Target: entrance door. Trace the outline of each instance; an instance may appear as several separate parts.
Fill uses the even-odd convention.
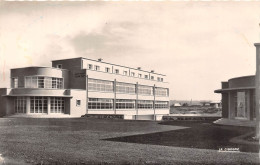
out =
[[[243,119],[247,118],[247,107],[246,96],[246,92],[237,92],[237,98],[236,113],[236,118],[240,118]]]

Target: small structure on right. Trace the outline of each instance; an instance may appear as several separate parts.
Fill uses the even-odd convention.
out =
[[[251,126],[256,127],[256,137],[259,138],[259,123],[260,101],[260,43],[255,43],[254,45],[256,48],[256,74],[251,76],[247,76],[234,78],[230,79],[226,82],[222,82],[222,88],[214,91],[217,93],[221,93],[222,97],[222,118],[213,123],[220,124],[232,125],[245,126]]]
[[[233,120],[254,120],[256,119],[255,106],[255,76],[246,76],[242,77],[239,77],[230,79],[226,82],[222,82],[222,89],[215,90],[215,93],[221,93],[222,97],[222,118]]]

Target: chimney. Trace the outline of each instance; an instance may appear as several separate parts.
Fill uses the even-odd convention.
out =
[[[151,70],[151,73],[154,73],[154,70]]]
[[[100,58],[98,60],[99,62],[103,62],[101,61],[104,59]]]
[[[141,70],[141,67],[136,68],[139,70]]]

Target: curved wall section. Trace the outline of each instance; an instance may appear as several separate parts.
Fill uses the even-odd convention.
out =
[[[42,76],[51,77],[62,78],[67,77],[68,71],[66,70],[59,69],[55,68],[41,67],[29,67],[25,68],[11,69],[11,78],[15,77],[18,78],[18,87],[24,87],[25,85],[25,84],[24,80],[26,76]]]
[[[233,78],[228,81],[229,85],[229,88],[233,88],[246,87],[255,87],[255,76],[243,76],[245,77],[241,77]]]

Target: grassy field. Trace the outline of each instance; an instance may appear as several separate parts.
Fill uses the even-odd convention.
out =
[[[79,118],[71,119],[44,119],[22,118],[0,118],[0,162],[4,161],[8,164],[69,164],[249,164],[257,164],[259,160],[258,154],[250,152],[228,153],[222,153],[217,151],[219,146],[236,147],[237,145],[229,143],[228,139],[252,131],[244,128],[222,127],[203,122],[164,122],[160,123],[152,121],[135,121]]]

